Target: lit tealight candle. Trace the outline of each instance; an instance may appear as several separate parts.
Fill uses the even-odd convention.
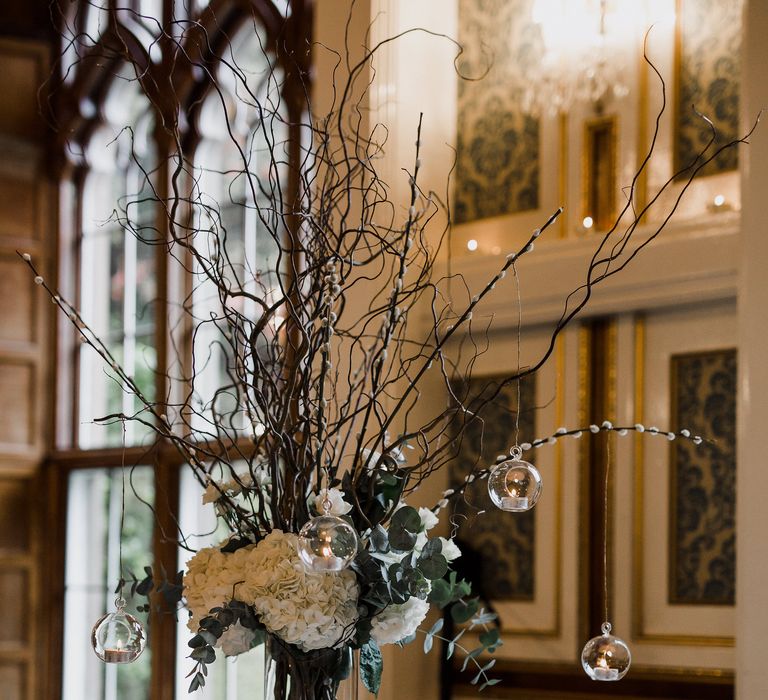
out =
[[[112,663],[119,664],[128,663],[133,660],[134,655],[130,650],[123,648],[123,647],[118,639],[118,646],[114,648],[108,648],[104,650],[104,656],[103,660],[107,663]]]
[[[600,667],[597,667],[592,670],[594,680],[605,681],[615,681],[619,680],[619,671],[616,669]]]
[[[618,669],[612,668],[609,667],[608,658],[611,652],[605,652],[597,658],[597,663],[593,671],[593,676],[594,680],[605,681],[615,681],[619,680],[619,673]]]
[[[337,557],[331,554],[327,554],[323,551],[323,556],[316,558],[313,563],[313,569],[316,571],[339,571],[344,568],[345,562],[343,558]]]
[[[502,498],[502,509],[512,511],[521,511],[528,510],[529,506],[529,500],[527,497],[507,496]]]

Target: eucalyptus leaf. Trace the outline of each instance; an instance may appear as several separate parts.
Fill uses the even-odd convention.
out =
[[[377,524],[375,528],[371,531],[370,541],[375,551],[382,552],[386,552],[389,547],[389,540],[387,532],[380,524]]]
[[[479,606],[477,599],[471,599],[468,601],[457,601],[451,609],[451,615],[453,620],[459,624],[468,622],[473,617],[477,611]]]
[[[430,635],[434,635],[438,633],[443,629],[444,623],[444,618],[441,617],[436,621],[430,629],[429,632]]]
[[[419,531],[421,528],[421,520],[417,510],[409,506],[404,506],[395,512],[390,522],[388,532],[390,548],[395,551],[402,552],[408,552],[412,551],[417,539]]]
[[[468,653],[464,660],[463,664],[461,668],[461,672],[464,672],[467,668],[470,662],[475,659],[483,653],[484,649],[483,647],[478,647]]]
[[[422,554],[417,563],[419,569],[428,580],[436,580],[441,579],[448,572],[448,562],[442,554],[438,553],[426,557]]]
[[[491,648],[497,646],[499,642],[500,634],[498,628],[492,628],[480,634],[479,639],[480,643],[484,645],[487,648]]]
[[[451,602],[451,589],[449,583],[442,579],[433,580],[429,597],[429,601],[441,608],[444,607]]]
[[[360,677],[366,689],[375,695],[378,695],[381,683],[382,669],[383,665],[381,653],[375,641],[371,640],[360,649]]]

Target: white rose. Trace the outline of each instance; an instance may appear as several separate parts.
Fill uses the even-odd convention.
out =
[[[415,633],[429,611],[429,605],[426,601],[412,596],[405,604],[395,605],[390,605],[377,615],[372,618],[371,636],[379,645],[395,643]]]
[[[433,513],[430,509],[423,507],[418,508],[418,513],[421,520],[422,524],[424,530],[429,530],[436,526],[439,522],[438,516]]]
[[[439,538],[442,543],[442,548],[441,552],[447,561],[450,563],[461,556],[461,551],[455,543],[453,539],[448,539],[441,537]]]
[[[256,636],[256,632],[241,625],[238,621],[233,624],[222,634],[217,643],[217,647],[221,648],[223,652],[226,656],[235,656],[248,651]]]
[[[323,508],[324,500],[327,498],[330,503],[330,514],[337,516],[341,516],[349,513],[352,509],[352,505],[343,500],[344,492],[337,488],[321,489],[318,495],[314,497],[313,506],[318,514],[325,512]]]

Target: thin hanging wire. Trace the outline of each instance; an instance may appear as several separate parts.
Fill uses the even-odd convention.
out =
[[[125,469],[126,439],[126,434],[125,417],[121,418],[122,440],[121,471],[121,511],[118,541],[119,573],[119,583],[116,604],[118,608],[124,607],[125,603],[123,596],[124,578],[123,563],[123,535],[125,516],[125,498],[126,492]]]
[[[519,429],[521,405],[521,380],[520,376],[521,360],[522,318],[522,302],[520,281],[514,260],[512,266],[516,289],[518,317],[517,320],[517,358],[516,403],[515,421],[514,432],[514,448],[515,452],[519,452]]]
[[[604,625],[609,625],[609,592],[608,555],[609,502],[609,490],[611,458],[611,436],[608,431],[606,434],[606,461],[604,479],[604,520],[603,543],[603,588],[604,610]]]

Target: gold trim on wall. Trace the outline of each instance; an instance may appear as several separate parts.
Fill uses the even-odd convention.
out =
[[[672,71],[673,77],[672,122],[672,138],[671,142],[672,148],[672,173],[678,172],[680,166],[676,144],[679,137],[678,125],[680,116],[682,57],[682,22],[681,17],[683,0],[675,0],[675,16],[673,46],[673,67]]]
[[[638,98],[637,131],[637,155],[636,170],[640,168],[646,157],[649,148],[648,139],[648,127],[647,123],[649,99],[649,67],[646,61],[644,50],[640,50],[639,57],[637,94]],[[639,212],[643,210],[647,204],[648,173],[646,166],[639,175],[635,189],[635,209]]]
[[[560,198],[559,206],[566,207],[567,203],[568,185],[568,165],[569,135],[569,119],[567,113],[563,112],[558,115],[558,127],[559,135],[560,157],[558,166],[559,200]],[[560,215],[559,226],[559,238],[565,238],[568,236],[568,216],[566,212]]]
[[[732,636],[669,634],[655,634],[647,633],[644,628],[644,559],[643,542],[644,520],[644,476],[645,454],[642,434],[636,434],[634,440],[634,497],[632,566],[634,586],[632,592],[633,607],[632,612],[632,636],[635,642],[681,646],[735,647],[735,640]],[[634,365],[634,400],[635,422],[644,423],[644,402],[646,355],[646,321],[644,315],[638,314],[635,318],[634,348],[635,352]]]

